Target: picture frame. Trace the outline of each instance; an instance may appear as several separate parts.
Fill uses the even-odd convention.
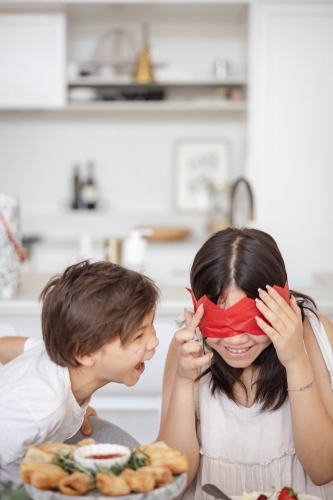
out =
[[[175,202],[177,210],[182,212],[204,214],[209,212],[211,204],[211,192],[212,186],[227,186],[230,182],[230,146],[227,140],[220,138],[208,138],[194,139],[181,139],[177,141],[175,149]]]

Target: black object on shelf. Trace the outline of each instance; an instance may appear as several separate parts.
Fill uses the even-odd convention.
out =
[[[80,177],[79,166],[75,164],[73,171],[73,193],[72,208],[75,209],[79,209],[81,204],[80,195]]]
[[[120,89],[117,91],[111,91],[107,89],[99,89],[99,96],[98,100],[109,101],[159,101],[165,99],[165,91],[162,89],[140,89],[136,87],[132,89]]]
[[[88,176],[86,181],[81,186],[81,200],[84,208],[95,209],[97,205],[97,186],[94,177],[94,165],[91,160],[88,164]]]

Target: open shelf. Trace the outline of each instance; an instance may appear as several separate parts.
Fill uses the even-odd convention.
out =
[[[129,111],[133,112],[137,111],[146,112],[157,111],[161,112],[166,111],[182,111],[186,112],[197,111],[220,112],[225,111],[245,111],[247,107],[246,101],[237,101],[223,100],[219,101],[215,100],[181,101],[166,101],[113,101],[109,102],[105,101],[80,102],[70,102],[66,108],[60,108],[62,109],[76,111],[105,111],[124,112]]]
[[[192,80],[174,81],[158,81],[151,83],[142,84],[133,82],[129,77],[123,77],[117,78],[93,76],[82,76],[68,80],[68,86],[71,87],[83,86],[124,87],[156,88],[167,87],[202,87],[237,86],[246,86],[246,78],[229,77],[224,79],[209,79],[197,81]]]

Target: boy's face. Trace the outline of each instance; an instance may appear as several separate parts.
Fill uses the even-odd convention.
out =
[[[135,385],[138,381],[145,368],[145,362],[153,357],[155,350],[159,343],[153,322],[154,320],[154,311],[146,315],[139,329],[135,332],[127,343],[122,345],[119,338],[108,343],[94,353],[95,362],[94,371],[102,386],[110,382],[121,383],[130,386]]]

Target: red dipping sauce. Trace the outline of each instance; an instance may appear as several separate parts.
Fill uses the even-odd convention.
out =
[[[117,453],[113,453],[115,454],[99,455],[92,455],[84,457],[84,458],[93,459],[109,459],[123,457],[124,455],[125,454]]]

